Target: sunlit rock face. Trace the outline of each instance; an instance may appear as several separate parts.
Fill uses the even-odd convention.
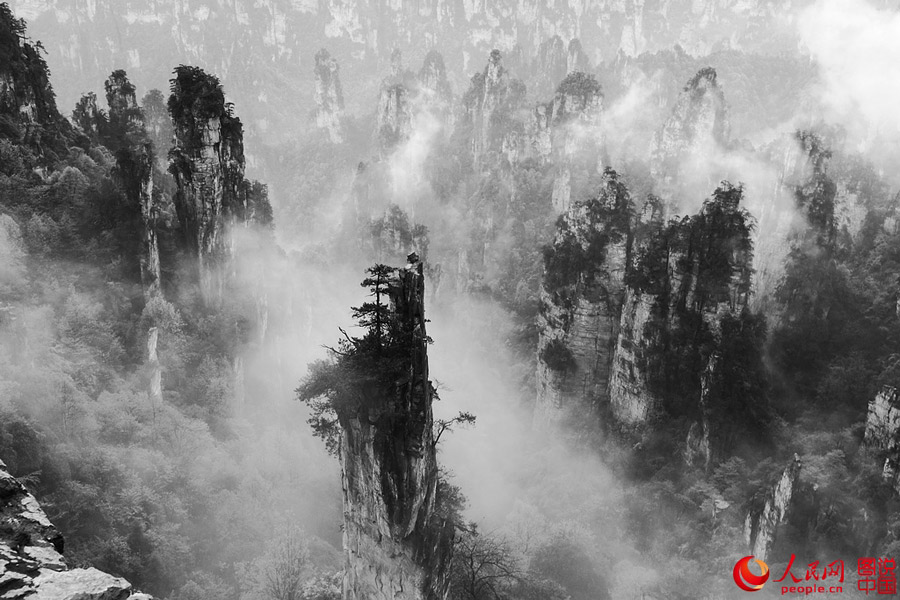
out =
[[[613,170],[607,170],[598,197],[576,203],[560,218],[556,239],[545,255],[545,272],[538,323],[539,336],[537,381],[538,391],[534,415],[534,428],[547,429],[574,418],[582,418],[607,400],[613,349],[617,336],[624,291],[624,280],[630,247],[631,198]]]
[[[884,477],[900,494],[900,395],[895,387],[889,386],[884,386],[874,399],[869,402],[866,424],[865,441],[867,446],[884,455],[884,462],[883,471]]]
[[[691,189],[694,177],[704,172],[704,163],[728,141],[728,129],[725,96],[718,83],[716,71],[708,67],[700,71],[686,84],[675,105],[672,113],[654,139],[651,160],[651,173],[657,179],[659,192],[666,201],[673,201],[680,188]],[[700,182],[707,187],[717,182]]]
[[[769,553],[774,545],[778,526],[789,521],[792,503],[797,490],[801,468],[801,462],[799,456],[795,454],[791,462],[784,470],[780,478],[773,487],[766,491],[764,503],[747,514],[744,526],[745,541],[751,554],[757,559],[764,561],[768,560]]]
[[[321,49],[315,56],[315,85],[316,123],[318,128],[327,130],[330,140],[334,143],[341,143],[344,139],[342,120],[344,112],[344,100],[342,88],[339,76],[339,66],[337,60],[331,57],[327,50]]]
[[[152,600],[149,596],[135,592],[126,580],[115,577],[93,568],[68,569],[61,554],[64,542],[62,536],[47,518],[37,501],[18,480],[8,472],[5,464],[0,460],[0,521],[3,525],[0,529],[0,597],[6,599],[39,600]]]
[[[411,338],[402,368],[403,376],[392,397],[379,399],[377,406],[341,418],[342,434],[340,452],[343,488],[345,569],[343,597],[348,600],[436,600],[445,598],[449,583],[447,570],[453,533],[452,525],[441,521],[435,513],[438,479],[432,412],[434,389],[429,379],[424,307],[424,283],[423,264],[416,259],[398,272],[398,277],[390,284],[391,316]]]
[[[242,122],[233,115],[231,104],[227,105],[218,79],[195,67],[179,67],[172,85],[172,93],[168,105],[175,128],[175,146],[170,153],[169,171],[174,175],[177,187],[175,205],[187,247],[198,259],[200,292],[206,303],[215,304],[221,303],[226,279],[225,267],[233,252],[232,240],[228,235],[228,227],[256,222],[266,226],[272,219],[265,186],[244,179],[245,166]]]

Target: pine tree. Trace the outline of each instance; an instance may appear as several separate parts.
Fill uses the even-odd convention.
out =
[[[379,348],[383,346],[389,336],[389,326],[390,320],[389,307],[384,301],[388,295],[389,281],[396,269],[383,264],[377,264],[365,270],[370,275],[361,282],[361,286],[370,288],[370,297],[374,297],[374,302],[365,302],[359,307],[352,307],[353,315],[360,326],[368,329],[362,341],[371,341]]]

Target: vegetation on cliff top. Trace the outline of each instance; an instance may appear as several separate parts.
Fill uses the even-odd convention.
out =
[[[544,288],[555,298],[566,303],[571,303],[577,293],[576,287],[582,291],[593,286],[594,282],[606,271],[604,264],[609,246],[622,243],[628,240],[633,212],[632,202],[627,189],[614,170],[607,168],[605,172],[605,181],[599,195],[589,200],[576,202],[574,206],[557,220],[557,234],[554,243],[544,248]]]

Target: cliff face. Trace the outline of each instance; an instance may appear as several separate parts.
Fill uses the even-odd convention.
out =
[[[104,121],[101,115],[95,115],[96,125],[90,129],[97,131],[102,143],[116,152],[116,179],[127,204],[139,213],[141,234],[140,263],[141,282],[146,300],[160,294],[161,281],[158,230],[160,213],[159,200],[154,194],[154,182],[153,173],[156,160],[155,150],[146,129],[143,113],[136,100],[135,89],[124,71],[118,69],[108,77],[105,84],[109,120]]]
[[[379,96],[378,105],[376,111],[376,125],[375,129],[376,145],[382,155],[387,155],[402,142],[408,139],[412,128],[412,113],[410,103],[410,92],[405,84],[389,79],[383,83]]]
[[[110,123],[113,128],[127,134],[134,134],[145,135],[143,114],[137,102],[135,88],[128,78],[124,70],[115,70],[106,80],[104,85],[109,112]]]
[[[766,491],[764,504],[758,508],[750,511],[746,516],[744,528],[745,541],[751,554],[759,560],[766,561],[775,541],[778,526],[788,521],[792,503],[798,484],[801,467],[801,462],[799,456],[795,454],[790,464],[786,467],[777,483],[770,489]]]
[[[206,303],[216,304],[221,301],[226,278],[225,267],[234,249],[226,229],[256,220],[266,225],[272,218],[264,187],[244,179],[245,166],[242,122],[232,114],[231,106],[227,105],[218,79],[195,67],[177,67],[168,106],[175,128],[175,146],[170,153],[170,170],[176,181],[175,205],[186,244],[198,259],[200,290]]]
[[[446,67],[443,56],[439,52],[432,50],[426,55],[418,75],[418,79],[421,90],[436,101],[449,103],[452,98],[452,91],[448,80]]]
[[[695,421],[687,437],[686,460],[706,465],[736,444],[740,435],[731,428],[736,412],[745,412],[747,423],[756,423],[764,412],[759,391],[762,376],[761,349],[765,328],[760,318],[747,311],[753,260],[748,215],[740,206],[741,189],[723,185],[705,204],[699,214],[659,227],[652,216],[644,219],[652,225],[636,233],[637,249],[633,268],[629,270],[620,330],[614,353],[610,389],[611,412],[618,422],[632,426],[642,424],[656,412]]]
[[[574,72],[567,75],[558,86],[553,100],[545,111],[549,118],[550,134],[555,174],[552,198],[552,205],[557,212],[564,212],[574,199],[583,198],[596,183],[602,170],[601,154],[602,142],[599,131],[603,97],[598,83],[594,77],[582,72]]]
[[[652,416],[652,411],[655,406],[643,368],[646,363],[644,355],[645,347],[643,340],[645,328],[652,315],[655,301],[652,295],[644,293],[631,286],[626,286],[624,296],[618,333],[615,344],[611,369],[609,395],[611,412],[618,422],[626,426],[633,426],[643,423]],[[645,204],[639,218],[634,237],[635,255],[639,255],[647,250],[652,240],[663,227],[662,205],[660,201],[651,197]]]
[[[509,135],[508,127],[511,123],[511,116],[521,105],[525,95],[525,88],[521,81],[511,78],[503,64],[502,53],[494,49],[490,54],[487,65],[483,71],[472,78],[469,89],[463,98],[463,109],[462,126],[468,129],[473,159],[475,163],[484,166],[492,163],[480,160],[484,155],[492,151],[497,152],[503,148],[505,138]]]
[[[541,292],[541,307],[538,319],[538,392],[534,415],[535,428],[545,428],[575,417],[583,417],[586,410],[594,410],[607,399],[613,347],[617,335],[624,290],[625,273],[629,258],[631,238],[631,198],[613,170],[607,170],[599,195],[594,199],[576,203],[560,218],[555,242],[545,253],[545,277]]]
[[[93,568],[69,569],[62,555],[64,542],[60,533],[50,522],[34,497],[8,472],[4,463],[0,461],[0,535],[0,594],[3,598],[29,600],[152,600],[149,596],[135,592],[126,580],[112,576]]]
[[[428,232],[427,227],[410,221],[406,213],[399,206],[391,204],[385,211],[381,218],[372,219],[369,225],[374,256],[376,261],[383,264],[394,263],[403,259],[411,254],[415,253],[422,262],[426,262],[428,249]]]
[[[566,43],[556,34],[539,45],[532,69],[535,73],[533,91],[539,97],[545,97],[552,94],[558,83],[569,73],[568,66],[568,56]]]
[[[422,66],[417,75],[418,98],[419,104],[433,116],[445,127],[452,127],[456,120],[454,96],[447,74],[447,70],[442,53],[432,50],[426,55]]]
[[[671,200],[677,191],[676,186],[688,183],[692,161],[702,162],[705,156],[728,141],[728,126],[724,94],[718,84],[716,71],[708,66],[698,72],[684,87],[676,102],[672,113],[654,139],[651,160],[651,173],[658,181],[660,192],[666,200]]]
[[[332,143],[342,143],[344,136],[342,121],[344,110],[344,99],[340,80],[338,63],[324,48],[315,54],[315,87],[316,121],[317,127],[327,130]]]
[[[345,569],[343,598],[350,600],[435,600],[445,598],[449,583],[447,576],[452,528],[435,517],[438,479],[432,412],[434,389],[428,378],[427,338],[425,330],[423,264],[414,258],[389,285],[390,318],[405,338],[399,371],[402,375],[390,397],[378,399],[377,405],[364,412],[340,417],[342,430],[340,452],[343,485]]]
[[[868,409],[865,433],[865,442],[867,446],[884,455],[883,476],[900,494],[900,395],[894,386],[885,386],[868,405]]]
[[[24,22],[14,16],[6,3],[0,5],[0,115],[5,117],[3,130],[0,135],[32,146],[42,153],[45,146],[57,146],[58,137],[65,124],[57,109],[55,95],[49,80],[49,71],[39,46],[32,43],[27,35]]]
[[[766,330],[764,318],[748,310],[753,258],[750,215],[741,207],[742,188],[723,183],[696,214],[663,224],[663,203],[652,195],[636,217],[627,191],[612,170],[606,169],[604,187],[596,200],[575,203],[558,222],[556,240],[545,252],[545,270],[538,323],[538,394],[534,416],[534,427],[578,419],[593,410],[610,420],[603,424],[632,431],[659,416],[683,423],[685,461],[706,468],[761,431],[767,414],[762,349]]]

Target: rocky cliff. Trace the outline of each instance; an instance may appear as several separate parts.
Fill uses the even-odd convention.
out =
[[[404,83],[397,81],[393,78],[388,78],[383,84],[379,96],[375,119],[375,145],[383,156],[387,155],[400,144],[409,138],[412,128],[412,110],[410,104],[410,91]]]
[[[428,246],[428,229],[423,225],[410,222],[408,215],[397,205],[392,204],[386,209],[381,217],[371,219],[369,227],[372,254],[379,263],[388,264],[397,262],[412,254],[416,254],[423,263],[427,260]]]
[[[791,462],[784,470],[782,475],[773,487],[765,491],[763,504],[751,510],[746,517],[744,527],[745,541],[751,554],[758,560],[766,561],[775,541],[778,526],[788,521],[793,500],[798,484],[801,468],[801,462],[799,456],[795,454]]]
[[[154,168],[156,161],[156,152],[146,128],[142,109],[138,106],[135,90],[124,71],[116,70],[108,77],[105,84],[108,113],[108,121],[104,122],[101,115],[95,116],[101,142],[116,153],[116,180],[128,206],[140,213],[141,246],[139,251],[141,280],[145,298],[149,300],[161,292],[161,279],[159,241],[160,197],[154,195]]]
[[[449,100],[452,95],[452,91],[448,80],[446,66],[442,54],[433,50],[426,55],[418,75],[419,82],[422,88],[437,97]]]
[[[461,125],[468,134],[473,161],[483,169],[495,162],[491,160],[482,160],[483,156],[491,152],[499,152],[503,146],[504,139],[508,137],[513,114],[520,108],[525,99],[525,88],[523,82],[512,78],[503,64],[502,52],[495,49],[490,53],[487,64],[483,71],[472,77],[469,88],[463,98]]]
[[[658,191],[665,200],[674,202],[680,188],[691,189],[693,172],[727,143],[729,130],[724,93],[719,85],[715,69],[708,67],[701,70],[687,82],[677,100],[671,114],[661,129],[657,133],[653,143],[651,161],[651,173],[657,181]]]
[[[558,221],[556,238],[545,254],[545,270],[538,321],[539,336],[537,381],[538,391],[534,414],[535,428],[546,428],[567,420],[580,418],[607,402],[613,347],[617,336],[624,291],[624,280],[630,252],[632,202],[627,190],[614,170],[608,169],[597,198],[575,203]]]
[[[5,464],[0,460],[0,598],[14,600],[152,600],[148,595],[135,592],[128,582],[93,568],[69,568],[62,554],[64,542],[60,533],[49,521],[36,500],[19,481],[8,472]]]
[[[67,122],[62,119],[57,109],[55,94],[49,80],[49,71],[41,51],[42,47],[28,38],[24,21],[15,17],[7,4],[3,2],[0,6],[0,113],[3,117],[1,136],[30,146],[47,161],[53,157],[47,153],[62,150],[59,137],[69,129]]]
[[[342,121],[344,110],[344,101],[343,92],[339,76],[339,66],[337,60],[331,57],[327,50],[321,49],[315,54],[315,65],[314,69],[315,83],[316,126],[327,131],[332,143],[341,143],[345,137]]]
[[[885,385],[878,394],[869,402],[864,440],[867,446],[884,456],[883,473],[885,479],[900,493],[900,395],[895,387]]]
[[[340,444],[344,515],[344,545],[346,556],[343,597],[348,600],[436,600],[446,597],[452,527],[437,517],[438,479],[432,412],[434,389],[429,379],[424,309],[424,279],[423,266],[414,255],[389,283],[390,309],[389,318],[398,353],[389,376],[398,378],[380,392],[387,392],[363,410],[339,415],[343,433]]]
[[[765,338],[765,321],[747,310],[752,270],[752,246],[749,215],[740,205],[742,190],[723,183],[696,215],[661,226],[653,215],[659,206],[648,205],[645,231],[638,230],[634,264],[627,274],[624,305],[610,376],[610,402],[612,415],[621,425],[637,426],[656,413],[695,422],[687,434],[686,459],[706,466],[736,446],[742,434],[732,426],[738,414],[744,414],[744,434],[756,430],[765,412],[762,392],[762,345]]]
[[[643,293],[631,286],[626,285],[617,337],[615,343],[611,368],[609,395],[611,413],[620,424],[630,427],[646,422],[651,416],[655,405],[643,369],[647,361],[644,354],[646,348],[643,339],[645,328],[651,317],[655,302],[651,295]],[[654,197],[650,197],[644,206],[637,221],[634,238],[634,255],[639,256],[646,252],[652,240],[659,234],[663,226],[663,203]]]
[[[571,72],[558,85],[553,99],[544,111],[548,117],[555,176],[551,201],[556,212],[564,212],[572,201],[585,197],[596,184],[602,170],[602,138],[600,123],[603,96],[599,84],[593,76],[582,72]]]
[[[233,113],[232,106],[227,104],[218,79],[198,68],[182,66],[177,68],[168,105],[175,129],[175,146],[170,152],[170,172],[174,175],[177,187],[174,201],[186,246],[198,260],[200,293],[207,303],[216,304],[222,300],[226,278],[225,266],[233,251],[227,228],[257,220],[266,225],[272,218],[264,186],[243,179],[245,166],[242,123]]]

